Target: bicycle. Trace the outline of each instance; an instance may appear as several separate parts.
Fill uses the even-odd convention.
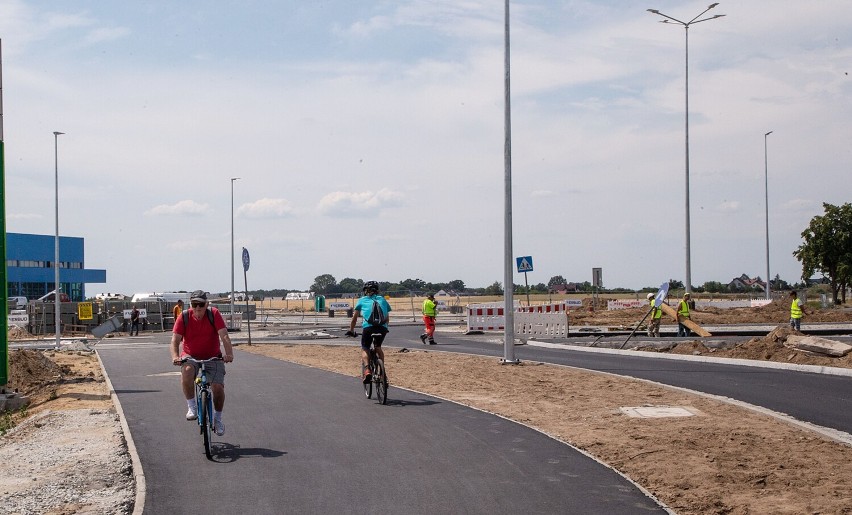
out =
[[[206,457],[212,460],[212,436],[214,429],[212,392],[207,377],[207,371],[206,364],[215,361],[221,361],[222,357],[216,357],[204,360],[199,360],[189,357],[181,359],[180,363],[192,362],[198,364],[200,368],[199,373],[195,379],[195,392],[197,420],[202,438]]]
[[[365,395],[367,399],[371,399],[374,386],[375,384],[376,397],[380,404],[386,405],[387,401],[388,379],[385,366],[383,360],[379,358],[375,350],[377,341],[381,342],[383,335],[379,333],[375,333],[371,335],[371,344],[368,350],[368,366],[371,376],[371,380],[363,384]],[[355,337],[359,335],[353,332],[347,336]]]

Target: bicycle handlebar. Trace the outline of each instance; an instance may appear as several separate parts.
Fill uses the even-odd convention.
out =
[[[193,362],[197,364],[207,363],[215,361],[221,361],[224,359],[221,357],[217,357],[209,358],[204,360],[200,360],[190,357],[185,357],[180,360],[179,364],[183,364],[187,362]]]

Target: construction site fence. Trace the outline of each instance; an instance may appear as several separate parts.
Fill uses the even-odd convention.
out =
[[[105,301],[101,302],[60,302],[60,333],[91,334],[92,330],[117,315],[124,321],[119,331],[128,332],[130,328],[130,313],[135,306],[143,315],[140,321],[140,331],[149,331],[170,332],[174,326],[175,318],[173,312],[175,303],[161,302]],[[16,324],[26,329],[29,334],[35,335],[56,334],[55,323],[56,304],[52,302],[40,302],[30,301],[26,307],[26,320]],[[243,320],[253,320],[257,318],[256,309],[253,304],[235,303],[232,317],[229,303],[210,303],[221,312],[229,327],[240,324]],[[91,304],[91,318],[80,318],[80,304]],[[21,318],[21,314],[16,314],[16,318]]]

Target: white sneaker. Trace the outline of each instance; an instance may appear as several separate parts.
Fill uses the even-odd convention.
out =
[[[214,429],[215,433],[219,436],[223,436],[225,433],[225,427],[221,419],[216,420],[215,418],[214,420]]]
[[[196,420],[197,418],[196,407],[194,406],[190,406],[192,407],[188,407],[188,410],[186,414],[186,420],[190,421],[192,420]]]

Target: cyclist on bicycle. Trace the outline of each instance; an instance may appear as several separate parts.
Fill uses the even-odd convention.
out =
[[[363,317],[361,341],[361,354],[363,381],[368,384],[371,379],[368,365],[369,361],[368,351],[372,341],[373,333],[382,335],[375,341],[375,350],[378,357],[384,361],[384,356],[381,344],[388,331],[389,314],[391,308],[387,301],[379,294],[379,287],[377,281],[367,281],[364,285],[363,290],[365,295],[358,300],[354,308],[349,330],[345,335],[353,337],[356,335],[354,331],[359,316]],[[380,325],[374,325],[369,322],[373,313],[374,305],[383,311],[384,317],[384,323]]]
[[[222,421],[222,414],[225,398],[224,385],[225,367],[224,362],[233,362],[233,353],[232,346],[223,317],[216,307],[207,308],[207,293],[198,289],[191,294],[191,309],[185,312],[176,320],[171,341],[171,355],[173,364],[180,365],[182,357],[190,357],[199,360],[221,357],[223,361],[215,361],[207,364],[213,397],[214,411],[214,429],[217,435],[222,436],[226,430]],[[191,362],[185,362],[181,368],[181,383],[188,409],[185,419],[194,421],[197,417],[197,409],[195,398],[194,382],[198,372],[199,365]],[[220,339],[225,352],[224,356],[220,349]],[[182,341],[183,347],[179,350]]]

